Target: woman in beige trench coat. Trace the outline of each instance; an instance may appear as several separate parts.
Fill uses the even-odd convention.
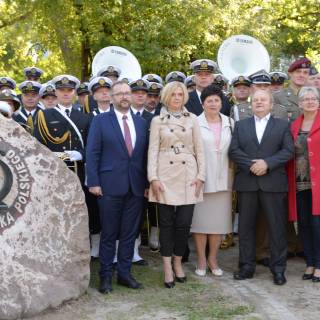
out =
[[[160,98],[163,104],[160,115],[152,120],[150,132],[150,137],[148,157],[148,178],[151,185],[149,196],[149,201],[159,203],[160,247],[163,263],[165,278],[165,286],[171,289],[174,285],[174,276],[177,282],[185,282],[186,278],[181,263],[181,259],[186,247],[195,203],[202,201],[202,188],[205,176],[205,167],[203,145],[199,126],[196,116],[188,112],[184,106],[189,97],[186,88],[182,83],[174,81],[165,85]],[[171,263],[173,255],[173,270]]]

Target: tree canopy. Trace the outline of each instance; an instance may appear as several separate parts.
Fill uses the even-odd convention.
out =
[[[54,0],[0,0],[0,75],[8,75],[19,81],[23,80],[23,67],[35,65],[45,70],[44,81],[60,73],[71,73],[84,80],[90,76],[92,58],[103,47],[114,45],[126,48],[137,57],[144,73],[153,72],[163,76],[170,71],[175,70],[186,72],[191,61],[200,58],[209,58],[216,60],[217,52],[223,41],[231,35],[240,34],[252,35],[263,43],[271,56],[272,67],[285,71],[289,61],[299,55],[308,55],[314,63],[320,63],[320,0],[169,0]]]

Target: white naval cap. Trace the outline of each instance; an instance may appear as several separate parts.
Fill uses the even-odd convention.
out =
[[[107,88],[111,88],[112,84],[113,84],[112,80],[107,77],[100,77],[100,76],[92,79],[88,85],[88,87],[89,91],[93,94],[96,90],[103,87]]]
[[[55,87],[56,89],[63,88],[68,88],[77,89],[80,85],[80,81],[75,77],[71,75],[67,75],[65,74],[63,75],[59,75],[55,77],[51,80],[51,82]]]

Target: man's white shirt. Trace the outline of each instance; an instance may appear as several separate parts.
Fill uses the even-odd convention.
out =
[[[260,118],[255,115],[254,114],[255,124],[256,133],[259,144],[261,143],[261,140],[262,138],[271,114],[269,112],[269,114],[262,118]]]

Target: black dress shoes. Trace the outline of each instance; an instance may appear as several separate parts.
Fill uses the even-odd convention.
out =
[[[270,265],[270,259],[267,257],[259,260],[257,260],[257,264],[261,265],[265,267],[269,267]]]
[[[311,273],[312,274],[304,273],[302,277],[302,280],[309,280],[313,279],[313,274]]]
[[[187,281],[187,277],[185,276],[181,277],[175,276],[175,280],[180,283],[185,283]]]
[[[141,289],[143,288],[142,284],[137,281],[133,278],[131,274],[130,274],[126,277],[122,277],[118,276],[117,281],[118,284],[124,286],[125,286],[132,289]]]
[[[175,282],[173,281],[169,282],[164,282],[165,289],[166,288],[170,289],[174,288],[175,284]]]
[[[285,277],[283,273],[274,273],[273,276],[273,280],[274,284],[279,285],[283,285],[287,282]]]
[[[142,259],[134,262],[133,263],[134,265],[143,266],[148,266],[148,262],[146,260]]]
[[[99,292],[103,294],[107,294],[112,292],[112,278],[110,277],[101,277],[100,280]]]
[[[244,280],[253,278],[253,274],[255,273],[242,269],[238,270],[240,271],[235,272],[233,276],[235,280]]]
[[[316,283],[319,282],[320,282],[320,277],[316,276],[313,275],[312,278],[312,282]]]

